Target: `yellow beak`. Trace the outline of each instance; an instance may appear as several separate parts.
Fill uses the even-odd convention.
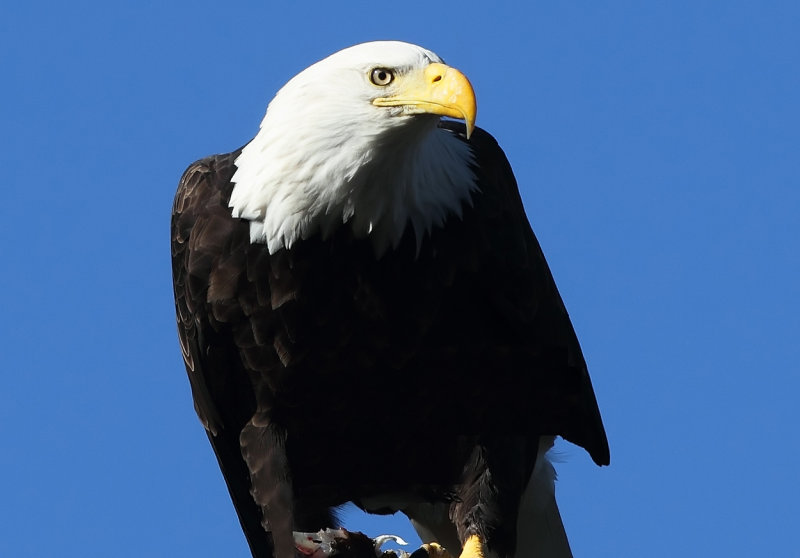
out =
[[[423,71],[402,76],[395,87],[395,95],[374,99],[372,105],[387,107],[403,106],[406,114],[426,113],[450,117],[464,120],[466,124],[466,135],[468,139],[474,129],[477,107],[474,91],[468,79],[459,71],[442,63],[431,63]]]

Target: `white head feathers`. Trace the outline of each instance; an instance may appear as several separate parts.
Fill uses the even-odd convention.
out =
[[[387,93],[369,81],[372,68],[390,68],[400,73],[424,67],[433,62],[442,62],[437,55],[420,47],[402,42],[373,42],[344,49],[315,64],[291,79],[276,95],[269,106],[258,133],[237,159],[230,202],[233,216],[250,220],[251,241],[265,243],[272,253],[319,232],[324,236],[346,222],[360,236],[371,237],[379,254],[399,242],[408,223],[414,227],[418,243],[432,227],[441,225],[449,215],[460,215],[462,204],[469,201],[470,191],[476,188],[476,179],[470,168],[472,157],[469,147],[452,133],[437,127],[439,116],[428,114],[404,114],[400,107],[376,107],[371,101]]]

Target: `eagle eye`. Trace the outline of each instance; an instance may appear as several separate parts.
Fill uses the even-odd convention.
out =
[[[376,68],[371,71],[370,78],[372,83],[378,86],[385,86],[391,83],[394,78],[394,73],[390,70],[386,68]]]

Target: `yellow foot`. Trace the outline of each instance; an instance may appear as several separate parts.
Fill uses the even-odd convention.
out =
[[[484,544],[482,543],[477,535],[471,535],[464,544],[463,549],[459,558],[485,558],[486,554]]]
[[[411,558],[453,558],[453,556],[442,546],[437,543],[426,543],[408,557]],[[485,546],[477,535],[471,535],[464,544],[462,552],[458,558],[486,558]]]

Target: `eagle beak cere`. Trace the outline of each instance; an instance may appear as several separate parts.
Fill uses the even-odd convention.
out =
[[[467,77],[456,69],[440,63],[431,63],[421,72],[403,76],[398,82],[395,90],[398,94],[388,97],[376,98],[372,105],[385,107],[402,106],[405,114],[427,113],[464,120],[466,124],[466,136],[468,140],[474,129],[477,110],[475,93]]]

